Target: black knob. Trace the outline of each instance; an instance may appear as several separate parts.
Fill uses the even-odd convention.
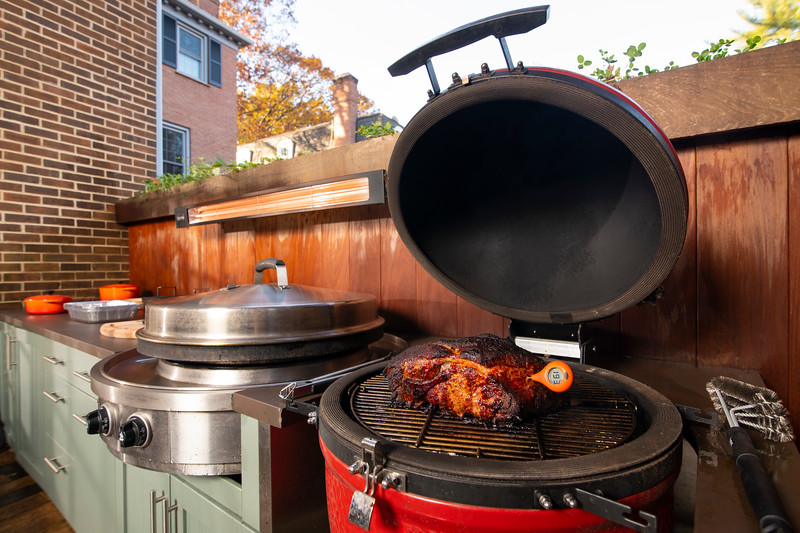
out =
[[[147,441],[148,433],[146,423],[140,418],[135,416],[128,419],[125,423],[121,425],[118,438],[121,447],[143,446]]]
[[[87,414],[86,417],[86,429],[88,434],[108,434],[110,429],[111,420],[110,419],[110,415],[106,407],[102,406],[100,408]]]

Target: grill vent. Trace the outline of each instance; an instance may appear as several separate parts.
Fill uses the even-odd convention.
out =
[[[573,457],[594,453],[621,445],[631,437],[636,428],[636,407],[631,401],[604,386],[576,377],[570,390],[570,405],[556,412],[513,426],[496,428],[477,424],[461,419],[447,417],[434,410],[428,411],[391,406],[391,395],[386,377],[381,373],[367,379],[356,386],[351,398],[351,411],[357,420],[366,427],[391,441],[424,450],[458,456],[524,461]]]

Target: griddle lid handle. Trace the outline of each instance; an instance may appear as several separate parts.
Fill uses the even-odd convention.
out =
[[[457,28],[434,39],[416,49],[397,61],[387,69],[393,77],[407,74],[420,67],[427,64],[430,58],[459,49],[489,36],[493,36],[501,40],[505,52],[506,48],[503,40],[506,36],[526,33],[546,23],[549,17],[549,5],[545,5],[515,10],[481,19]]]
[[[254,283],[257,285],[263,284],[263,271],[269,269],[274,269],[277,273],[277,286],[282,289],[289,288],[287,272],[285,263],[283,260],[275,258],[268,258],[260,261],[256,264],[255,269]]]

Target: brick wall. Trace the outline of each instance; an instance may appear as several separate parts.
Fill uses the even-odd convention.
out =
[[[196,6],[205,11],[218,18],[219,10],[219,0],[190,0],[192,4],[196,5]]]
[[[32,295],[53,291],[80,299],[97,299],[97,286],[128,279],[128,237],[126,228],[115,223],[113,203],[142,189],[143,179],[155,176],[155,131],[156,5],[152,1],[128,0],[109,2],[102,0],[0,0],[0,219],[0,304],[12,304]]]
[[[197,162],[202,158],[211,163],[218,157],[226,161],[235,161],[237,136],[236,86],[236,59],[237,51],[223,44],[221,48],[222,54],[222,88],[202,83],[178,73],[175,68],[162,64],[163,120],[190,129],[191,162]]]

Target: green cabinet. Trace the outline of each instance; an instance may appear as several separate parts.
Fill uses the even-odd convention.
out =
[[[111,454],[100,437],[86,434],[84,415],[97,408],[97,399],[91,389],[90,369],[99,361],[96,357],[40,335],[0,321],[0,364],[0,412],[9,444],[15,452],[18,461],[43,489],[77,533],[115,532],[126,533],[184,533],[257,531],[259,518],[258,447],[258,423],[254,420],[242,416],[242,460],[247,469],[241,480],[223,476],[182,476],[150,471],[122,463]]]
[[[3,407],[2,416],[9,445],[16,451],[17,460],[37,482],[41,477],[43,465],[38,457],[36,398],[32,392],[37,384],[36,363],[31,351],[30,343],[34,335],[22,329],[5,324],[4,336],[3,373]]]
[[[86,433],[84,414],[97,408],[97,397],[87,393],[87,373],[97,358],[36,334],[20,334],[19,347],[29,351],[35,374],[30,390],[22,389],[23,396],[32,395],[37,422],[32,427],[34,464],[40,466],[40,475],[34,477],[56,506],[76,531],[116,531],[120,525],[117,509],[120,493],[117,480],[119,473],[115,459],[109,453],[101,440]]]
[[[10,445],[15,442],[15,430],[19,416],[18,402],[19,390],[15,358],[15,348],[16,340],[11,335],[13,327],[0,321],[0,351],[0,356],[0,411],[0,421],[3,421],[3,436]]]
[[[125,464],[123,468],[125,531],[129,533],[166,533],[187,532],[191,533],[257,531],[259,513],[258,470],[254,469],[241,476],[241,481],[225,476],[191,476],[173,475],[148,470]],[[243,441],[243,460],[247,454],[247,461],[257,461],[257,424],[254,420],[243,417],[242,437]]]

